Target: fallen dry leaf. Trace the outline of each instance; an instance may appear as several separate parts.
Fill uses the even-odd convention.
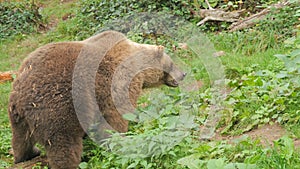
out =
[[[13,81],[13,76],[14,72],[8,71],[10,72],[0,72],[0,83],[3,83],[7,81]]]

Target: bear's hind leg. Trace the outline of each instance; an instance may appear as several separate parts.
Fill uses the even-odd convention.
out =
[[[103,111],[107,113],[104,114],[104,118],[110,126],[114,129],[119,132],[124,133],[128,131],[128,121],[123,118],[123,117],[118,111],[114,110],[107,110]]]
[[[14,157],[14,163],[17,163],[29,160],[35,157],[40,155],[40,151],[34,146],[35,142],[30,133],[28,125],[24,122],[22,123],[12,123],[11,122],[13,131],[12,129],[13,136],[12,141],[12,145]]]
[[[45,146],[47,155],[47,158],[49,162],[51,169],[76,169],[78,166],[81,160],[82,148],[82,136],[78,136],[74,137],[68,136],[69,133],[60,134],[56,133],[54,137],[51,138],[51,140],[48,140],[48,144]]]

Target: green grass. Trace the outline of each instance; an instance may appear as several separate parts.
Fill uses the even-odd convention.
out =
[[[42,0],[38,2],[47,7],[42,9],[44,10],[41,11],[42,15],[46,17],[46,18],[50,20],[52,18],[50,17],[57,19],[57,21],[61,21],[61,20],[64,15],[73,13],[77,10],[78,6],[78,2],[64,2],[60,0],[51,0],[53,1],[46,0]]]
[[[0,84],[0,89],[1,93],[0,98],[0,141],[0,168],[8,167],[12,162],[12,156],[8,154],[9,151],[11,147],[11,132],[9,124],[8,116],[7,114],[8,98],[10,91],[11,87],[11,83],[6,83],[4,84]]]
[[[56,39],[55,35],[50,37],[51,32],[55,32],[55,27],[49,27],[48,32],[44,32],[33,34],[25,35],[27,34],[20,35],[1,41],[0,42],[0,72],[13,71],[18,69],[22,61],[26,56],[37,48],[43,45],[43,44],[50,43],[52,39]],[[7,111],[8,101],[9,95],[11,88],[11,82],[0,84],[0,134],[0,168],[6,168],[10,166],[13,161],[13,157],[9,153],[11,146],[11,135],[12,137]],[[63,14],[72,13],[76,8],[76,3],[63,3],[59,0],[51,1],[44,0],[38,2],[48,7],[42,10],[42,15],[46,18],[54,20],[53,22],[61,22]]]
[[[2,71],[17,70],[20,64],[25,57],[31,52],[37,48],[41,45],[40,42],[44,35],[38,34],[34,35],[25,35],[20,39],[16,37],[15,38],[0,42],[0,71]]]
[[[278,59],[273,55],[280,53],[285,53],[288,51],[285,49],[268,49],[268,50],[256,53],[250,56],[244,55],[245,54],[231,52],[227,53],[224,57],[221,57],[222,63],[229,69],[233,69],[242,70],[253,65],[257,65],[259,69],[271,69],[275,67],[279,64],[279,63]]]

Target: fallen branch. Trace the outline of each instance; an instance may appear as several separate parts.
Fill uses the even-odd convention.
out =
[[[48,162],[46,156],[39,156],[31,160],[15,164],[9,168],[7,169],[28,169],[37,168],[41,168],[45,166],[48,166]]]
[[[197,26],[203,25],[205,22],[210,21],[215,21],[232,22],[236,22],[240,16],[245,10],[246,9],[238,10],[239,11],[226,12],[222,10],[218,9],[210,10],[204,9],[200,9],[200,16],[203,16],[204,19],[197,23]]]
[[[232,24],[229,28],[229,32],[231,32],[243,29],[248,28],[256,24],[261,20],[265,18],[268,13],[270,12],[272,8],[279,9],[284,7],[290,4],[290,2],[288,1],[283,1],[285,2],[280,2],[276,4],[274,4],[265,9],[258,13],[250,16],[240,21],[233,23]]]
[[[201,18],[205,18],[199,22],[198,21],[197,26],[199,26],[210,20],[215,21],[221,21],[232,22],[236,22],[240,16],[245,10],[244,9],[236,11],[228,12],[226,12],[220,9],[216,9],[212,8],[208,0],[205,0],[205,2],[208,6],[209,9],[200,9],[200,13],[197,15],[200,15]]]
[[[220,9],[200,9],[200,17],[204,18],[199,23],[198,21],[197,26],[199,26],[203,24],[208,21],[212,20],[213,21],[221,21],[230,22],[234,22],[238,21],[238,20],[243,12],[246,10],[244,9],[230,12],[226,12]]]

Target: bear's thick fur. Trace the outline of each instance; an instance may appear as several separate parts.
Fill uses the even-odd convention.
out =
[[[36,142],[45,147],[48,160],[51,168],[56,169],[68,168],[73,169],[77,168],[81,160],[82,146],[82,138],[86,134],[77,117],[73,103],[74,93],[78,97],[85,93],[72,92],[72,88],[74,84],[73,73],[79,56],[87,61],[86,63],[93,63],[92,56],[97,54],[97,49],[101,49],[106,52],[95,74],[95,92],[96,100],[100,110],[108,124],[114,129],[120,132],[126,132],[128,129],[128,122],[122,118],[122,113],[118,112],[112,97],[112,84],[114,73],[120,64],[136,53],[140,56],[151,58],[153,60],[158,60],[165,71],[155,68],[151,68],[143,70],[137,73],[131,81],[129,89],[128,88],[130,101],[134,108],[137,100],[143,88],[164,84],[175,87],[178,85],[178,81],[183,79],[185,74],[175,67],[171,59],[163,51],[163,47],[151,45],[138,44],[127,39],[123,34],[113,31],[106,31],[83,41],[53,43],[40,47],[26,58],[19,69],[18,75],[13,84],[13,89],[10,96],[9,105],[9,115],[13,134],[12,143],[15,163],[29,160],[41,153],[35,146]],[[124,87],[121,80],[117,78],[114,82],[119,86]],[[82,113],[89,116],[90,110]],[[85,103],[90,101],[86,98]],[[88,69],[88,67],[84,67],[81,69]],[[87,70],[81,70],[83,73]],[[131,66],[135,66],[134,62]]]

